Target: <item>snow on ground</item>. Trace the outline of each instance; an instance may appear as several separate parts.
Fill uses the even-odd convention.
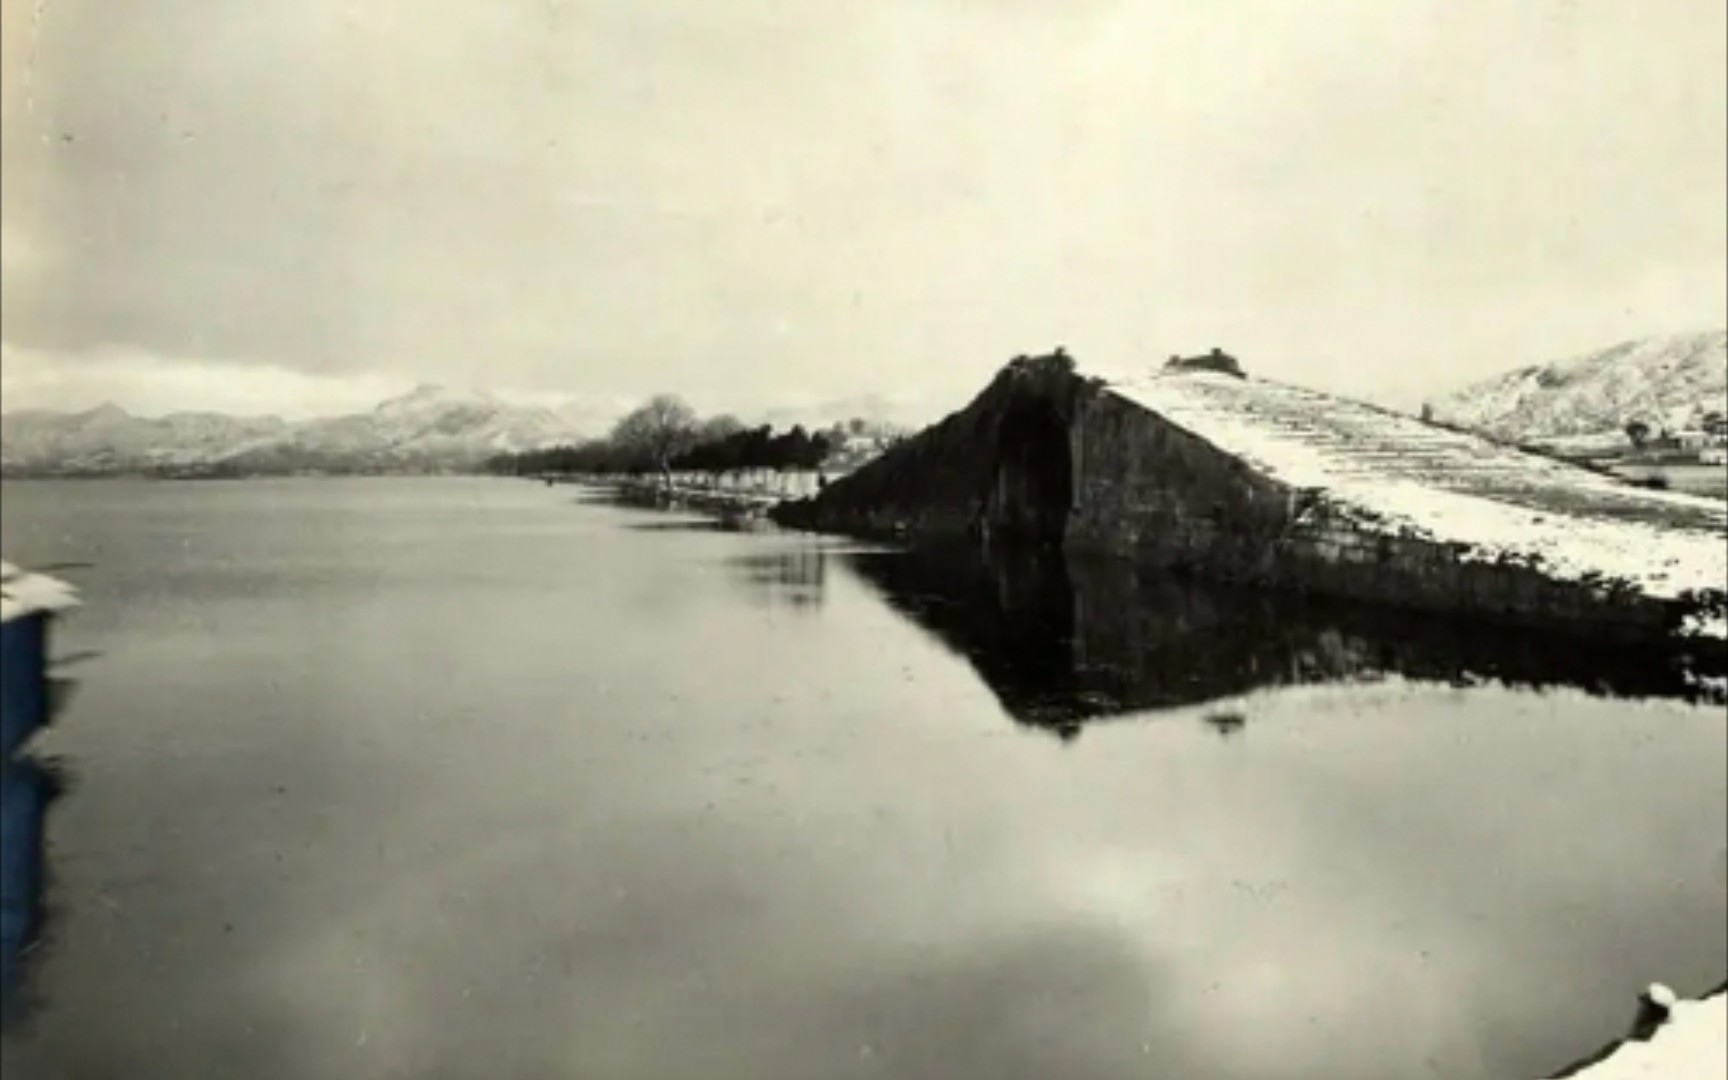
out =
[[[716,476],[707,473],[678,471],[669,475],[675,490],[695,492],[722,493],[747,498],[759,498],[773,502],[812,496],[821,488],[817,471],[759,469],[734,471]],[[839,474],[827,473],[830,478]]]
[[[58,579],[24,571],[9,562],[0,562],[0,621],[8,621],[42,611],[55,611],[74,606],[78,603],[76,592],[70,585]]]
[[[1707,1000],[1680,1002],[1674,1008],[1670,1021],[1648,1041],[1630,1041],[1623,1044],[1605,1059],[1574,1074],[1575,1080],[1708,1080],[1724,1076],[1724,1062],[1728,1055],[1728,995],[1719,994]]]
[[[1706,498],[1630,487],[1600,474],[1366,405],[1286,385],[1204,372],[1170,372],[1109,383],[1109,389],[1293,487],[1314,490],[1338,510],[1368,527],[1470,546],[1462,557],[1486,561],[1509,558],[1532,563],[1554,579],[1579,581],[1597,577],[1626,581],[1649,596],[1671,600],[1692,591],[1728,588],[1728,505]],[[1686,632],[1728,638],[1728,622],[1719,616],[1695,620]]]

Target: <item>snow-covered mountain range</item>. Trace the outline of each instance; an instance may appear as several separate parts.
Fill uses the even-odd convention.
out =
[[[1567,440],[1602,435],[1618,436],[1630,421],[1643,421],[1652,431],[1697,429],[1705,415],[1728,408],[1728,331],[1720,330],[1630,340],[1575,359],[1521,368],[1464,389],[1430,404],[1435,419],[1515,441]]]
[[[574,419],[554,409],[511,404],[481,393],[464,393],[425,384],[368,412],[294,422],[273,416],[237,417],[211,413],[177,413],[157,418],[137,417],[112,404],[77,413],[26,411],[0,416],[0,466],[9,474],[94,474],[124,472],[166,472],[246,475],[311,471],[356,472],[460,470],[475,467],[491,456],[570,442],[585,434]]]
[[[238,475],[304,472],[383,472],[448,471],[475,468],[494,455],[566,444],[603,431],[611,418],[574,406],[568,409],[510,403],[487,394],[425,385],[365,412],[303,421],[188,412],[156,417],[135,416],[112,404],[81,412],[21,411],[0,416],[0,469],[10,475],[69,475],[138,472]],[[1728,408],[1728,330],[1631,340],[1576,359],[1521,368],[1430,403],[1434,419],[1515,441],[1560,441],[1619,435],[1630,420],[1641,420],[1657,431],[1697,428],[1705,415]],[[803,423],[809,430],[860,415],[877,421],[914,411],[913,403],[872,396],[774,410],[754,422]]]

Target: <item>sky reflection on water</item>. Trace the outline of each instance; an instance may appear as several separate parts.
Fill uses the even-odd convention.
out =
[[[1620,1033],[1635,991],[1657,977],[1689,992],[1720,983],[1725,959],[1722,815],[1728,803],[1720,714],[1667,695],[1665,674],[1558,666],[1544,650],[1321,616],[1091,571],[928,562],[795,536],[632,527],[663,519],[533,485],[477,481],[328,481],[230,485],[6,485],[5,543],[20,561],[93,560],[64,647],[98,652],[52,742],[79,780],[51,817],[54,929],[32,976],[42,1007],[5,1045],[7,1075],[334,1077],[1025,1077],[1537,1077]]]

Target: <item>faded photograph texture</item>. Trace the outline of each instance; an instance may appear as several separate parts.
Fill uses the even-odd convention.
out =
[[[4,710],[4,1072],[9,1079],[493,1080],[1529,1080],[1723,1076],[1728,1027],[1728,11],[1690,2],[1019,0],[493,0],[487,3],[0,0],[0,554],[0,705]]]

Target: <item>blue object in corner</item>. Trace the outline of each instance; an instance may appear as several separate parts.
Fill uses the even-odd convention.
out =
[[[0,622],[0,750],[8,761],[29,738],[49,721],[47,662],[47,647],[49,612],[39,611]]]

